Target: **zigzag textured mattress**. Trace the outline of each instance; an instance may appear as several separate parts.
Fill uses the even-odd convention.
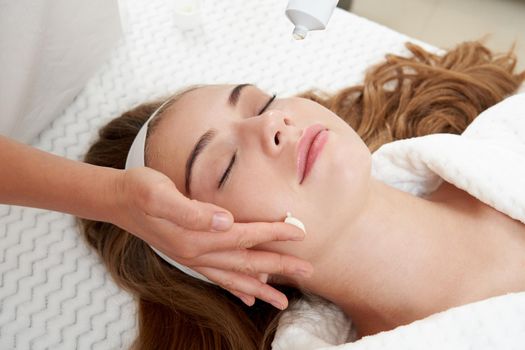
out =
[[[268,91],[288,95],[314,87],[330,91],[359,82],[366,68],[382,59],[385,53],[405,53],[403,43],[410,38],[337,8],[326,31],[309,33],[307,40],[296,42],[291,39],[291,25],[284,15],[285,2],[278,0],[254,0],[204,1],[202,27],[191,30],[182,31],[175,26],[169,0],[130,0],[124,2],[125,19],[124,37],[107,62],[92,78],[74,101],[32,144],[41,149],[74,159],[81,159],[100,127],[112,118],[139,102],[164,95],[186,85],[200,83],[230,83],[251,82]],[[56,212],[12,206],[0,206],[0,349],[113,349],[128,348],[136,333],[135,306],[131,296],[117,288],[94,253],[89,250],[78,234],[73,217]]]

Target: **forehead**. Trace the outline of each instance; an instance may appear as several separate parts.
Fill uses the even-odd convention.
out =
[[[184,193],[184,182],[186,162],[190,152],[201,135],[211,128],[220,128],[221,124],[225,123],[228,114],[232,112],[234,108],[227,102],[234,85],[213,85],[199,88],[186,93],[166,110],[150,138],[148,142],[148,150],[151,160],[149,166],[164,173],[174,181],[178,189]]]

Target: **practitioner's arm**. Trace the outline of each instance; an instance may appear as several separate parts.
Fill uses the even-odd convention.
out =
[[[115,200],[112,187],[119,175],[120,171],[116,169],[99,167],[57,156],[15,141],[0,135],[0,203],[41,208],[63,212],[98,221],[111,221],[111,215]]]

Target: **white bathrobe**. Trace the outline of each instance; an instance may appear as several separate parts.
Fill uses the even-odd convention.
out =
[[[384,145],[372,155],[372,176],[394,187],[418,196],[426,195],[436,190],[443,181],[447,181],[510,217],[525,223],[525,94],[518,94],[508,98],[487,110],[477,117],[461,135],[437,134],[397,141]],[[350,320],[333,304],[322,306],[301,302],[282,316],[273,344],[273,349],[328,349],[332,350],[377,349],[525,349],[525,291],[496,297],[450,309],[400,327],[352,342],[353,336]]]

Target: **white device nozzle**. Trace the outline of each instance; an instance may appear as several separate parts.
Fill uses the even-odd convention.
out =
[[[294,27],[293,34],[292,34],[294,39],[297,40],[303,40],[306,36],[308,32],[308,30],[306,27],[299,25],[298,25]]]
[[[309,31],[314,30],[321,30],[325,28],[339,0],[289,0],[285,13],[288,18],[294,25],[293,35],[294,39],[299,40],[304,39]]]

